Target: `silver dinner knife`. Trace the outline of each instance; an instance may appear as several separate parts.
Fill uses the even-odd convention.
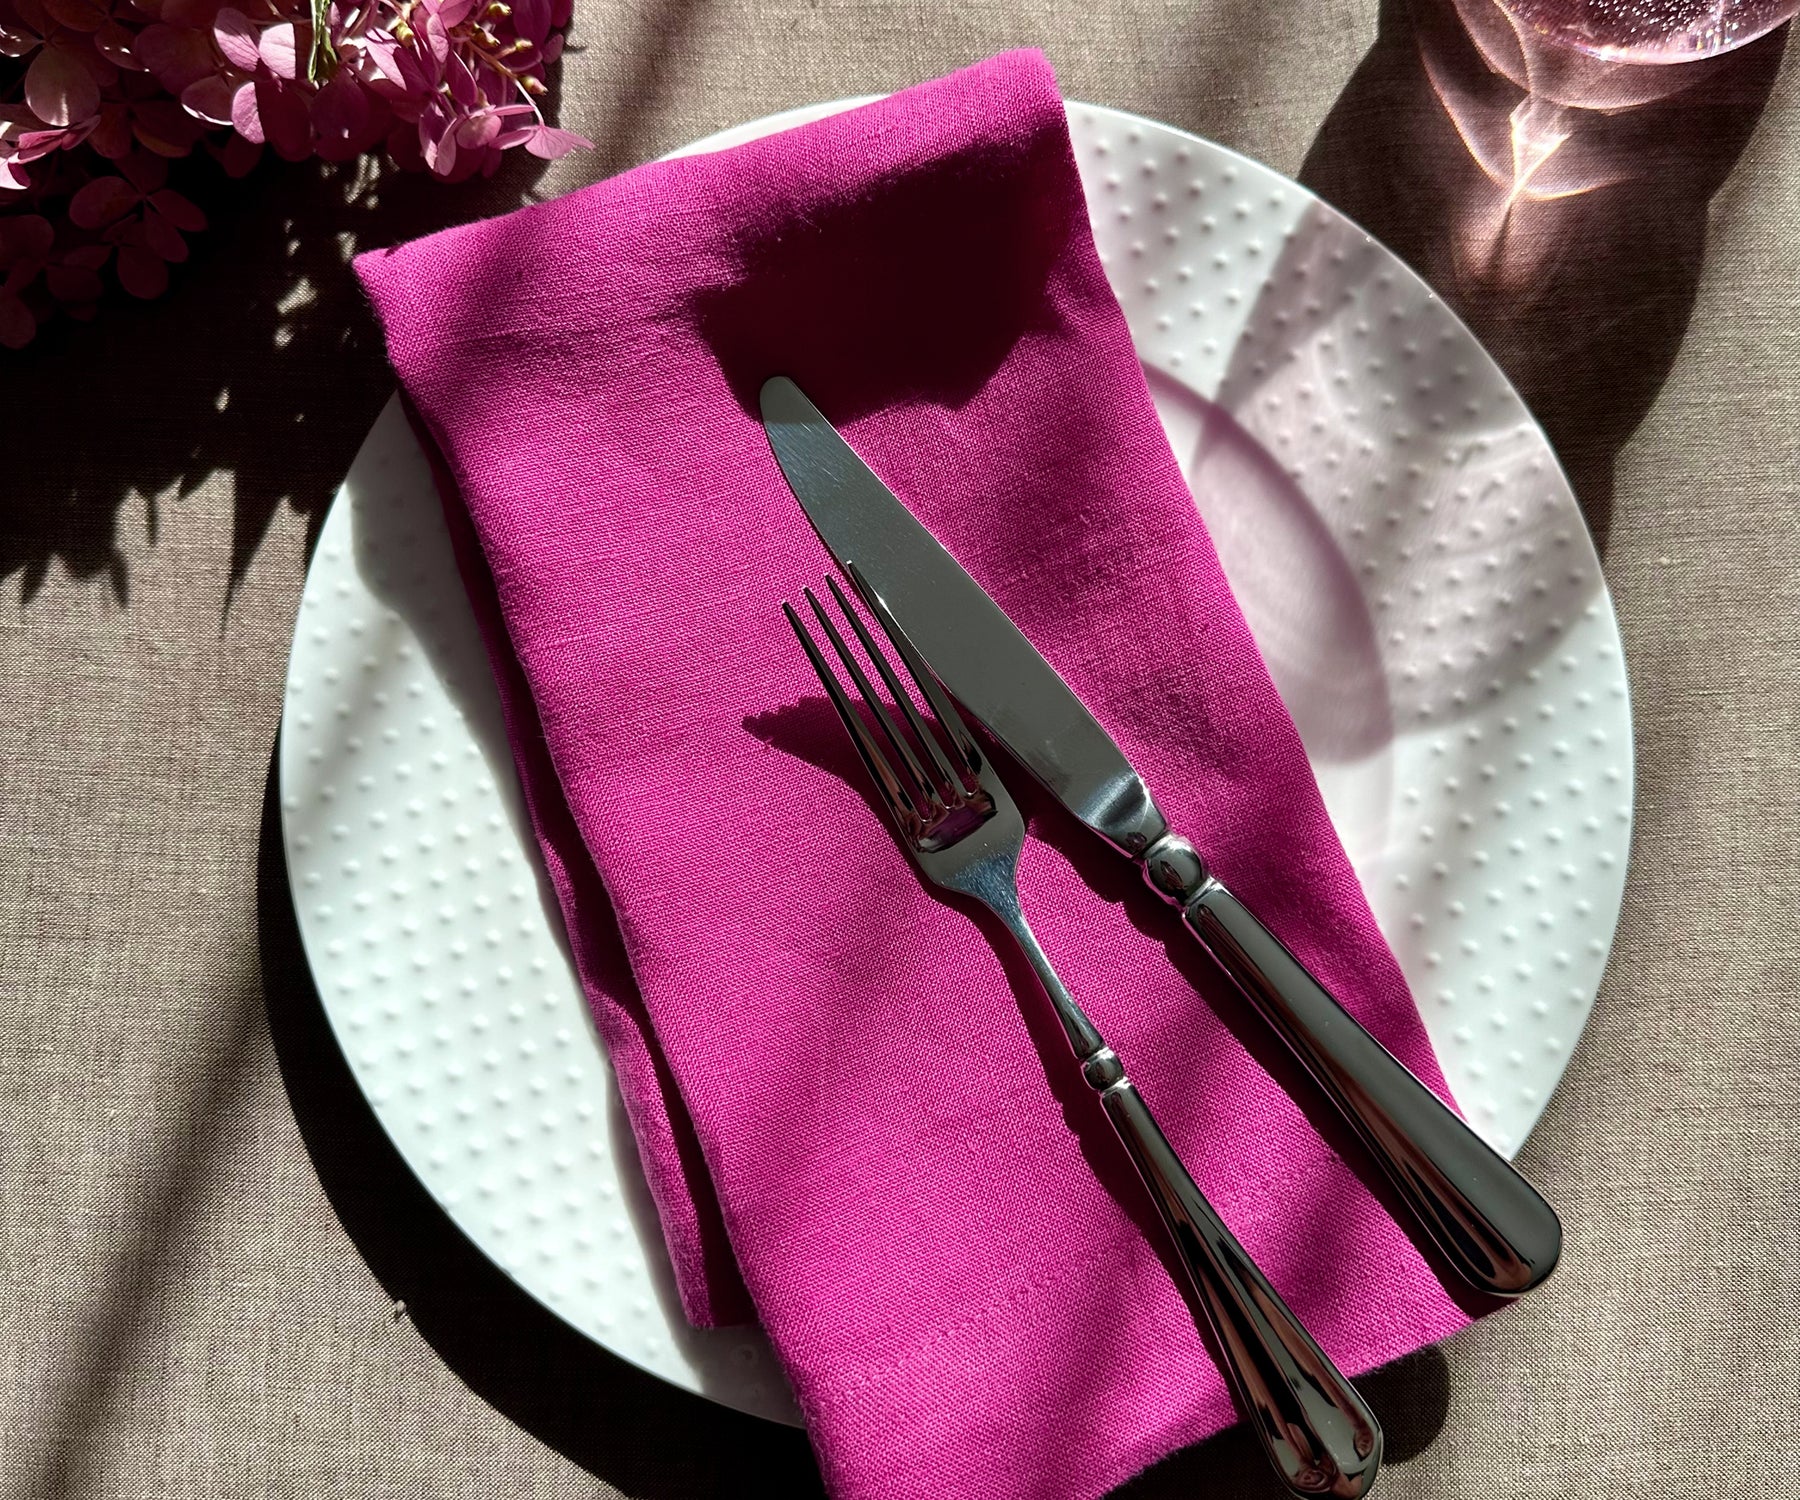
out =
[[[859,457],[792,380],[778,375],[761,387],[761,415],[776,461],[814,528],[841,569],[853,562],[945,686],[1079,821],[1141,866],[1146,877],[1295,1055],[1385,1170],[1399,1195],[1454,1269],[1471,1285],[1494,1296],[1515,1297],[1548,1278],[1560,1254],[1562,1231],[1554,1211],[1536,1190],[1347,1012],[1268,928],[1211,873],[1192,844],[1173,832],[1117,744],[1013,622]]]

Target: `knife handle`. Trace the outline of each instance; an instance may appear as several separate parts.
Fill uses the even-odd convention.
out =
[[[1381,1427],[1359,1394],[1321,1350],[1201,1193],[1131,1082],[1121,1076],[1100,1094],[1106,1113],[1155,1201],[1189,1285],[1223,1349],[1225,1368],[1265,1450],[1292,1494],[1354,1500],[1367,1494],[1379,1470],[1383,1445]],[[1090,1062],[1103,1065],[1109,1050]]]
[[[1405,1202],[1455,1269],[1469,1284],[1492,1295],[1515,1298],[1549,1277],[1561,1252],[1562,1232],[1556,1214],[1535,1188],[1347,1012],[1263,923],[1205,869],[1186,842],[1170,836],[1148,851],[1145,874],[1154,888],[1183,909],[1184,922],[1310,1073],[1384,1169]]]

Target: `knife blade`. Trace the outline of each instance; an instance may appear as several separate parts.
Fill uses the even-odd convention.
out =
[[[1453,1269],[1471,1285],[1495,1296],[1514,1297],[1541,1283],[1555,1267],[1563,1237],[1555,1213],[1535,1189],[1352,1017],[1273,933],[1213,875],[1194,846],[1171,830],[1146,785],[1110,735],[1008,616],[869,467],[791,379],[776,375],[761,388],[761,413],[769,444],[790,489],[838,566],[872,593],[895,616],[937,678],[1073,815],[1115,849],[1140,863],[1147,879],[1288,1047],[1380,1164],[1408,1209]]]
[[[896,612],[914,643],[952,694],[979,714],[988,727],[1076,817],[1122,852],[1137,856],[1169,830],[1144,784],[1115,742],[994,601],[871,471],[791,380],[777,376],[761,388],[762,415],[769,441],[794,493],[840,567],[853,558],[890,604],[906,601]]]

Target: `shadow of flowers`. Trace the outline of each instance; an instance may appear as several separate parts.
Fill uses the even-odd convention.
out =
[[[358,445],[393,387],[379,335],[348,266],[353,254],[466,219],[503,211],[527,200],[546,163],[514,151],[494,178],[452,186],[363,159],[350,163],[266,164],[243,183],[225,184],[208,162],[192,163],[193,188],[213,219],[169,293],[154,303],[109,303],[93,326],[53,322],[30,350],[0,362],[0,409],[33,424],[8,447],[8,504],[0,515],[0,578],[20,572],[27,603],[57,563],[75,577],[108,576],[122,605],[130,595],[120,518],[127,506],[142,506],[148,539],[156,542],[164,505],[177,505],[217,471],[231,475],[234,512],[226,610],[275,515],[286,505],[315,530]]]
[[[0,410],[13,424],[0,515],[0,580],[18,574],[27,604],[57,566],[77,578],[107,577],[120,604],[129,603],[130,582],[122,522],[128,507],[142,507],[142,531],[156,544],[164,505],[179,504],[217,473],[231,476],[234,516],[224,608],[227,612],[261,541],[284,506],[306,523],[308,553],[329,502],[394,385],[379,331],[348,266],[352,256],[537,200],[547,163],[514,149],[494,177],[448,185],[367,157],[344,164],[266,162],[242,182],[230,182],[205,158],[179,163],[173,180],[210,218],[165,296],[152,303],[113,298],[93,326],[53,321],[23,354],[0,359]],[[685,39],[706,11],[706,0],[668,0],[607,29],[607,46],[586,57],[577,30],[546,76],[564,117],[597,144],[560,162],[554,192],[620,172],[664,145],[656,126]]]

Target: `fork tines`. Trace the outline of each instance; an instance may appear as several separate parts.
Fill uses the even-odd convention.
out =
[[[980,782],[981,751],[935,677],[886,606],[853,562],[846,567],[853,584],[942,729],[942,739],[931,731],[891,663],[834,577],[826,580],[839,609],[917,741],[917,750],[896,721],[826,609],[809,587],[804,597],[880,732],[879,740],[871,731],[791,602],[781,607],[903,835],[919,843],[951,812],[984,800]],[[928,771],[920,752],[931,761]]]

